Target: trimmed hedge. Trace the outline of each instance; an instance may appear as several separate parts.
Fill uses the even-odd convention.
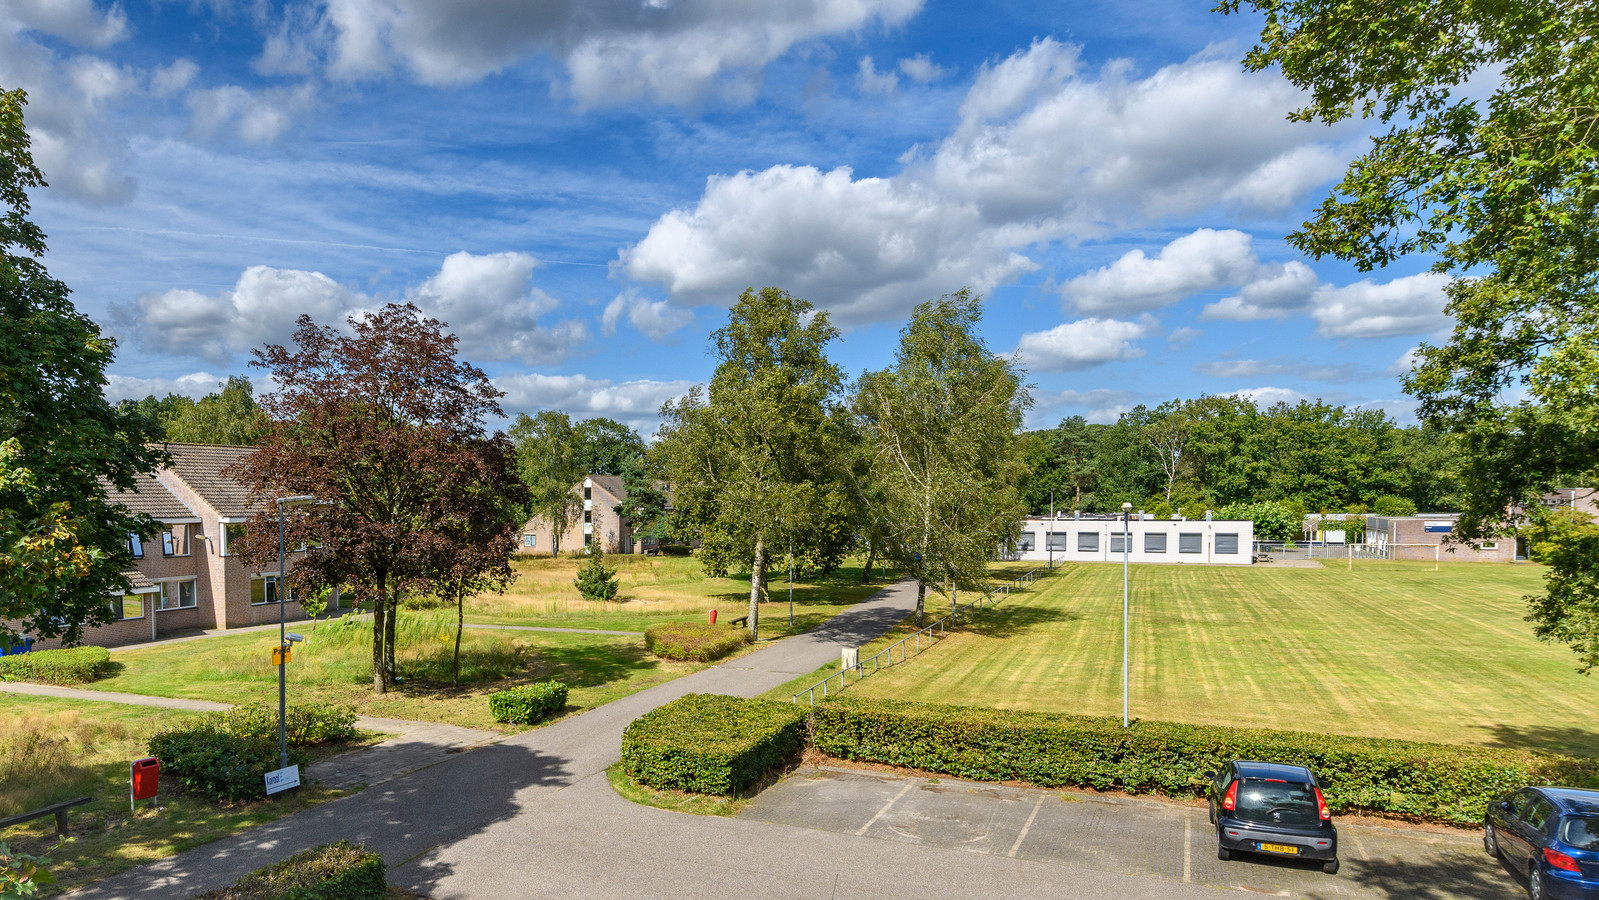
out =
[[[628,774],[638,782],[662,789],[673,789],[705,794],[732,795],[759,782],[766,772],[803,747],[807,709],[780,701],[752,700],[712,694],[690,694],[635,719],[623,733],[621,759]]]
[[[833,757],[887,764],[982,781],[1021,781],[1044,786],[1076,786],[1183,797],[1203,796],[1211,773],[1235,758],[1305,765],[1315,773],[1335,813],[1367,812],[1462,825],[1479,824],[1487,805],[1509,790],[1530,784],[1558,784],[1599,789],[1599,760],[1538,753],[1347,736],[1140,721],[1123,730],[1119,719],[1048,714],[846,697],[813,707],[813,746]]]
[[[96,645],[69,648],[42,650],[0,657],[0,681],[15,681],[38,682],[66,686],[81,684],[93,681],[100,677],[110,665],[109,651]]]
[[[307,703],[288,705],[285,718],[286,737],[291,746],[309,746],[333,741],[352,740],[357,737],[356,714],[350,706]],[[278,738],[278,711],[276,705],[259,702],[237,706],[230,710],[206,714],[206,718],[223,730],[240,737],[267,739],[275,743]]]
[[[197,895],[193,900],[383,900],[387,893],[385,864],[379,855],[358,844],[341,841],[317,847],[246,875],[232,886]]]
[[[656,625],[646,629],[645,642],[648,649],[657,656],[671,660],[709,662],[722,658],[750,643],[750,638],[747,630],[710,625],[705,623],[679,622]]]
[[[493,693],[489,697],[490,710],[497,722],[532,724],[547,715],[565,709],[569,690],[567,685],[554,681],[519,686]]]
[[[265,799],[264,773],[279,768],[279,747],[276,739],[255,735],[235,735],[218,726],[215,721],[204,720],[196,724],[162,731],[151,737],[147,746],[149,753],[160,760],[164,769],[171,771],[185,788],[203,793],[214,799],[228,801]],[[289,763],[303,766],[306,762],[305,753],[292,746],[289,751]]]

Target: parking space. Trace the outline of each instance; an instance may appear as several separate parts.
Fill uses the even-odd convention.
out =
[[[744,818],[886,840],[1025,859],[1068,867],[1149,876],[1273,896],[1313,898],[1406,898],[1410,900],[1511,900],[1524,895],[1519,884],[1483,852],[1479,839],[1468,833],[1386,828],[1339,823],[1342,869],[1338,875],[1325,875],[1316,862],[1236,857],[1227,863],[1216,859],[1214,833],[1204,809],[1159,802],[824,767],[804,767],[765,791],[740,816]]]

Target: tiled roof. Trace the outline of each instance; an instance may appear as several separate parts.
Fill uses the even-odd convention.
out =
[[[100,479],[109,500],[134,512],[146,514],[158,519],[192,519],[197,517],[197,513],[182,502],[154,477],[146,474],[140,474],[135,477],[135,485],[132,491],[119,491],[106,480]]]
[[[136,569],[123,570],[122,574],[130,581],[134,593],[145,593],[159,590],[158,586],[153,582],[142,572]]]
[[[609,475],[590,475],[589,478],[592,483],[608,492],[619,501],[623,501],[628,497],[621,477]]]
[[[169,443],[163,445],[172,457],[171,470],[208,503],[223,517],[240,517],[252,515],[261,504],[252,504],[248,488],[243,484],[222,474],[223,470],[235,464],[255,450],[249,447]]]

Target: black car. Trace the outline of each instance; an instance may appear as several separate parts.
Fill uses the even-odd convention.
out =
[[[1305,767],[1253,761],[1234,761],[1213,777],[1209,797],[1210,821],[1217,826],[1217,858],[1228,861],[1236,851],[1321,861],[1324,873],[1338,872],[1337,834],[1324,798],[1313,774]]]
[[[1502,859],[1510,868],[1527,876],[1529,895],[1535,900],[1599,900],[1599,791],[1552,787],[1531,787],[1513,791],[1489,806],[1484,819],[1484,846],[1488,853]]]

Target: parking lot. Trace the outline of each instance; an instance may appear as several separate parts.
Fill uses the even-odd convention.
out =
[[[1479,838],[1473,833],[1378,827],[1339,822],[1341,872],[1326,876],[1317,862],[1240,857],[1224,863],[1216,858],[1214,833],[1204,809],[1162,802],[825,767],[803,767],[759,795],[739,817],[883,840],[959,849],[1078,868],[1148,876],[1273,896],[1316,898],[1373,898],[1505,900],[1524,896],[1522,886],[1484,852]]]

